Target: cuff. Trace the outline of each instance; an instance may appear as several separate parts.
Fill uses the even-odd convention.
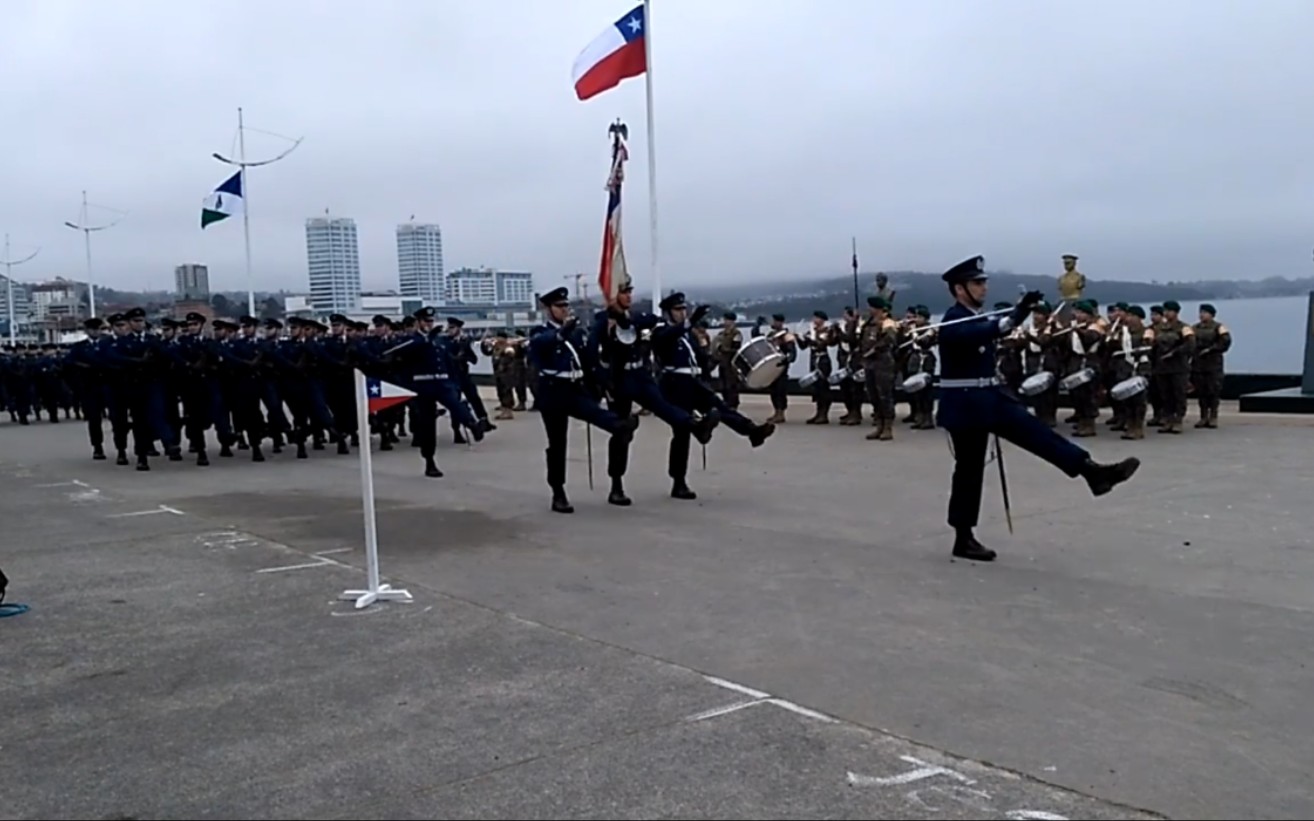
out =
[[[1010,317],[1003,317],[997,320],[998,334],[1002,336],[1010,332],[1015,324]]]

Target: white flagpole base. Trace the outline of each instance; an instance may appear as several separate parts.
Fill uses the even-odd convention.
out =
[[[343,600],[355,600],[355,609],[363,609],[377,602],[385,602],[389,601],[405,603],[413,603],[412,595],[405,589],[394,589],[387,583],[379,585],[378,589],[373,591],[367,590],[349,590],[342,593],[338,599]]]

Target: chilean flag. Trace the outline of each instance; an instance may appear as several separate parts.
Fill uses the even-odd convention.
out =
[[[622,80],[642,75],[646,69],[646,47],[645,42],[646,22],[643,4],[639,5],[609,27],[584,49],[575,60],[572,71],[573,82],[578,99],[583,101],[618,85]]]
[[[376,378],[367,376],[365,380],[368,409],[370,413],[377,413],[386,409],[405,402],[417,395],[413,392]]]

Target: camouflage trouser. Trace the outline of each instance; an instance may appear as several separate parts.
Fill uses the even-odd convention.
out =
[[[1202,418],[1217,414],[1221,397],[1224,373],[1219,369],[1218,371],[1202,371],[1191,373],[1191,383],[1195,391]]]
[[[892,423],[895,417],[895,372],[893,367],[867,366],[864,370],[868,395],[873,407],[877,419]]]
[[[513,409],[516,403],[514,373],[508,369],[501,369],[494,373],[496,391],[500,408]]]
[[[1187,387],[1190,375],[1186,373],[1160,373],[1153,376],[1153,381],[1157,384],[1160,403],[1160,412],[1162,421],[1183,422],[1187,405]]]

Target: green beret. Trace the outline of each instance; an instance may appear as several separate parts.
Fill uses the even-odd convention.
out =
[[[1153,305],[1149,308],[1151,314],[1156,313],[1162,314],[1164,311],[1164,307],[1161,305]]]
[[[1203,303],[1200,307],[1199,311],[1208,313],[1212,316],[1215,316],[1217,312],[1215,306],[1209,303]]]
[[[1181,309],[1180,303],[1175,300],[1168,300],[1163,303],[1163,311],[1172,311],[1179,312]]]
[[[1034,313],[1048,314],[1052,312],[1052,306],[1046,301],[1042,300],[1034,305],[1032,309]]]
[[[890,304],[888,300],[880,296],[868,296],[867,301],[869,307],[883,309],[887,311],[890,310]]]
[[[1094,314],[1097,312],[1097,308],[1094,302],[1088,299],[1082,299],[1074,302],[1072,306],[1074,310],[1078,310],[1090,314]]]
[[[1145,310],[1139,305],[1129,306],[1127,311],[1132,314],[1143,320],[1146,316]]]
[[[931,316],[931,311],[926,305],[918,305],[915,309],[917,315],[928,320]]]
[[[1130,306],[1128,302],[1119,302],[1115,304],[1117,308],[1122,311],[1126,311],[1130,310]]]

